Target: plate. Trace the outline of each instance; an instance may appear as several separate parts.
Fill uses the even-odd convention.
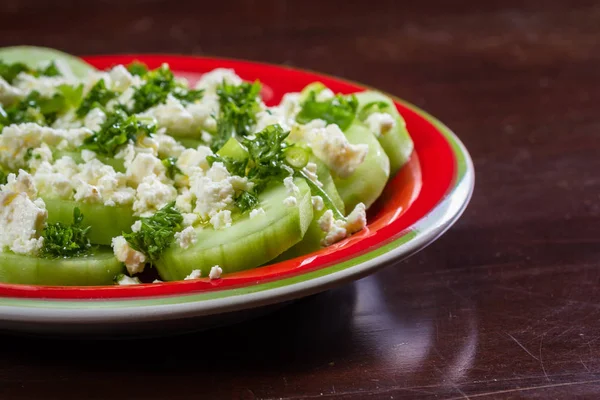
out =
[[[394,98],[396,106],[404,118],[415,145],[410,161],[390,180],[382,196],[369,211],[368,228],[334,245],[315,253],[276,264],[228,275],[216,281],[201,280],[127,286],[81,287],[54,287],[0,284],[0,329],[17,332],[52,334],[84,333],[97,334],[110,333],[119,335],[203,329],[252,317],[289,302],[363,277],[413,254],[434,241],[458,219],[467,205],[474,187],[474,170],[469,154],[461,142],[446,126],[430,115],[405,101]],[[101,69],[138,60],[153,68],[167,62],[177,75],[185,77],[192,83],[203,73],[218,67],[232,68],[245,80],[259,79],[263,84],[262,98],[269,105],[277,104],[285,92],[299,91],[310,82],[321,81],[335,92],[350,93],[367,89],[364,85],[313,72],[281,66],[238,60],[166,55],[117,55],[85,57],[86,61]]]

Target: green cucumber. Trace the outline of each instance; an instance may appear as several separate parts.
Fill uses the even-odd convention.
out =
[[[120,172],[124,173],[126,170],[123,159],[117,159],[113,157],[109,157],[98,154],[97,153],[96,158],[102,163],[113,167],[116,172]],[[53,157],[56,161],[65,156],[72,158],[75,163],[80,164],[84,162],[82,158],[81,152],[75,151],[69,151],[53,150]]]
[[[81,78],[85,77],[91,72],[96,70],[95,68],[81,59],[72,55],[53,49],[43,47],[27,46],[16,46],[0,48],[0,59],[6,63],[22,62],[32,68],[38,67],[41,62],[54,61],[61,61],[67,64],[70,68],[75,76]]]
[[[176,243],[163,253],[155,266],[162,279],[167,281],[182,280],[194,270],[201,270],[202,276],[207,277],[212,266],[218,265],[227,273],[253,268],[257,267],[273,259],[302,239],[313,217],[310,189],[304,179],[298,178],[294,181],[300,190],[296,206],[288,207],[282,203],[289,195],[284,185],[280,184],[267,188],[259,197],[259,206],[266,212],[251,219],[247,213],[240,216],[231,227],[216,231],[210,227],[196,228],[196,243],[187,249],[183,249]]]
[[[381,194],[387,182],[390,175],[390,164],[389,159],[379,142],[366,126],[356,121],[344,132],[350,144],[367,144],[369,148],[365,159],[348,178],[343,179],[338,177],[333,178],[337,189],[345,205],[345,209],[350,213],[358,203],[364,203],[367,208],[371,206]]]
[[[322,247],[321,242],[325,235],[318,223],[319,220],[328,208],[324,207],[320,210],[313,209],[314,216],[302,240],[279,256],[275,261],[282,261],[311,253],[318,250]],[[311,161],[317,163],[317,173],[319,180],[323,185],[321,188],[329,197],[335,207],[336,207],[340,214],[345,215],[344,204],[337,190],[333,179],[327,167],[324,163],[314,157]],[[312,193],[313,196],[318,195],[317,193]]]
[[[15,284],[56,285],[67,286],[76,285],[80,286],[101,285],[112,285],[116,276],[124,272],[124,266],[114,256],[113,252],[109,249],[100,249],[90,255],[80,257],[60,259],[41,258],[5,252],[0,252],[0,282]]]
[[[383,111],[389,113],[396,121],[394,128],[377,138],[382,147],[389,158],[390,162],[390,172],[392,176],[403,166],[405,165],[411,155],[414,148],[414,144],[406,128],[406,123],[394,104],[393,100],[381,93],[374,91],[366,91],[358,93],[354,93],[359,103],[359,110],[366,105],[370,103],[379,102],[387,105]]]
[[[94,204],[82,203],[70,200],[66,200],[50,198],[43,198],[48,212],[48,223],[61,222],[67,224],[71,224],[73,219],[73,212],[75,207],[79,208],[84,217],[83,225],[87,226],[91,226],[88,236],[91,242],[95,244],[110,245],[113,237],[119,236],[124,232],[130,232],[132,224],[136,221],[130,206],[106,206],[102,204]]]

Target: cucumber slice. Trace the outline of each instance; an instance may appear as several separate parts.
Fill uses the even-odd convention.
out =
[[[124,173],[126,170],[123,159],[116,159],[111,157],[103,156],[97,153],[96,158],[104,164],[108,165],[113,167],[116,172],[120,172]],[[81,153],[76,151],[68,151],[55,150],[53,153],[53,158],[56,160],[66,156],[72,158],[75,163],[80,164],[84,162],[82,158]]]
[[[313,218],[302,240],[275,259],[274,262],[282,261],[311,253],[321,248],[321,240],[325,237],[325,233],[320,228],[318,222],[327,209],[325,206],[322,210],[313,210]],[[322,188],[329,197],[334,205],[342,215],[345,215],[344,204],[337,190],[333,179],[327,167],[324,163],[313,157],[311,161],[317,163],[317,173],[319,180],[323,184]],[[313,197],[317,193],[312,193]]]
[[[79,285],[83,286],[96,285],[108,285],[113,283],[116,276],[124,272],[124,265],[117,260],[109,249],[102,249],[93,254],[81,257],[62,259],[54,259],[40,258],[10,253],[0,253],[0,282],[16,284],[59,285]]]
[[[102,204],[92,204],[76,202],[71,200],[67,200],[48,198],[43,198],[48,212],[48,223],[61,222],[67,224],[71,224],[73,219],[73,212],[75,207],[79,208],[84,217],[83,224],[91,226],[88,236],[91,242],[95,244],[110,245],[113,237],[119,236],[124,232],[130,232],[132,225],[136,220],[130,207],[120,206],[106,206]]]
[[[61,61],[67,64],[70,68],[75,76],[82,78],[87,76],[89,72],[97,70],[95,68],[81,59],[72,55],[50,48],[30,46],[16,46],[0,48],[0,59],[7,63],[21,62],[33,68],[38,67],[41,62],[48,61]]]
[[[294,181],[300,190],[297,205],[292,207],[285,206],[282,201],[289,196],[286,188],[280,184],[266,189],[259,197],[259,205],[266,213],[251,219],[248,214],[242,215],[231,227],[216,231],[208,227],[196,229],[197,243],[186,250],[180,248],[177,243],[163,253],[155,265],[162,279],[167,281],[182,280],[194,270],[199,269],[206,278],[213,265],[218,265],[227,273],[258,267],[276,257],[301,240],[313,218],[310,189],[304,180],[298,178]]]
[[[358,93],[354,93],[359,103],[359,110],[367,104],[374,102],[381,102],[386,104],[385,112],[387,112],[395,118],[396,124],[393,129],[377,138],[382,147],[389,158],[390,162],[390,172],[392,176],[407,162],[414,148],[414,144],[406,128],[406,123],[394,104],[392,99],[376,91],[366,91]]]
[[[353,144],[367,144],[369,148],[367,155],[363,163],[359,165],[351,176],[344,179],[337,177],[333,178],[337,189],[345,205],[345,209],[350,212],[360,202],[364,203],[367,208],[371,206],[381,194],[387,182],[390,175],[390,162],[388,157],[380,144],[367,127],[360,123],[355,121],[347,130],[345,134],[349,142]]]

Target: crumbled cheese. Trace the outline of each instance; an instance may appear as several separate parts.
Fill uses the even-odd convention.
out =
[[[18,88],[12,86],[2,78],[0,76],[0,103],[5,104],[10,104],[21,99],[21,98],[25,96],[25,92]]]
[[[102,201],[102,196],[100,192],[96,186],[87,183],[83,181],[78,181],[74,197],[74,200],[80,202],[86,202],[93,203]]]
[[[395,127],[396,121],[393,116],[387,113],[374,112],[368,116],[365,122],[369,127],[371,131],[375,136],[379,137],[385,134]]]
[[[13,86],[27,93],[35,90],[40,93],[43,97],[50,97],[58,91],[58,86],[65,85],[74,86],[80,83],[76,80],[60,76],[49,77],[47,76],[41,76],[37,77],[21,72],[17,76],[13,82]]]
[[[164,104],[160,104],[151,108],[140,114],[142,117],[151,117],[155,119],[159,127],[164,128],[171,134],[188,135],[196,135],[203,129],[214,129],[215,125],[213,116],[215,111],[213,102],[203,101],[187,105],[184,105],[180,100],[169,94]]]
[[[306,129],[306,125],[303,129],[295,129],[294,138],[303,140],[311,147],[315,156],[321,160],[337,175],[342,178],[348,178],[364,160],[368,152],[368,145],[364,144],[359,144],[355,145],[348,142],[347,138],[336,124],[331,124],[323,128],[314,128]]]
[[[312,195],[311,200],[313,207],[316,211],[320,211],[324,208],[324,204],[323,199],[321,196],[313,196]]]
[[[53,162],[53,155],[52,151],[46,143],[42,143],[40,147],[33,149],[31,153],[31,157],[28,163],[29,168],[33,170],[37,169],[43,162]]]
[[[326,233],[326,236],[322,239],[321,244],[324,246],[328,246],[346,237],[347,232],[344,226],[345,224],[343,220],[336,220],[334,219],[332,210],[327,210],[321,217],[318,221],[318,224],[322,231]]]
[[[195,86],[196,89],[204,89],[206,93],[215,93],[218,86],[225,82],[232,85],[239,85],[243,82],[241,78],[237,75],[233,69],[218,68],[213,70],[202,75],[198,81]]]
[[[265,211],[262,207],[260,208],[252,209],[249,215],[250,219],[253,219],[259,216],[261,216],[265,215]]]
[[[151,154],[145,153],[138,153],[135,157],[132,163],[127,167],[126,172],[127,178],[134,186],[139,184],[147,177],[157,177],[163,180],[167,177],[165,175],[166,169],[160,159]]]
[[[334,92],[330,89],[329,88],[325,88],[319,92],[316,97],[316,101],[321,102],[323,102],[331,99],[335,96]]]
[[[31,175],[27,172],[23,170],[19,170],[18,175],[16,175],[13,173],[9,174],[7,178],[7,183],[4,185],[0,185],[0,189],[4,192],[25,193],[29,198],[33,200],[37,197],[38,191]]]
[[[193,226],[199,218],[197,214],[191,213],[182,213],[183,221],[183,226]]]
[[[288,207],[293,207],[297,205],[297,198],[293,196],[288,196],[290,197],[285,198],[283,202],[284,205]]]
[[[94,108],[85,116],[83,126],[93,131],[99,131],[102,125],[106,120],[106,114],[99,108]]]
[[[184,280],[192,280],[199,279],[201,276],[201,270],[197,269],[193,270],[192,271],[189,275],[184,278]]]
[[[81,152],[81,157],[84,162],[87,163],[91,161],[96,158],[96,153],[92,151],[85,149],[84,148]]]
[[[175,233],[175,238],[177,242],[181,248],[186,249],[191,245],[195,244],[197,240],[197,236],[195,231],[193,227],[189,226],[188,227],[179,232]]]
[[[124,286],[129,285],[134,285],[141,284],[141,281],[136,277],[132,277],[122,274],[117,281],[117,284],[120,285]]]
[[[357,232],[365,228],[367,223],[366,214],[366,206],[362,203],[358,203],[355,207],[353,211],[347,216],[346,220],[346,229],[350,235],[351,234]]]
[[[108,86],[109,86],[111,90],[116,91],[122,92],[131,87],[136,87],[141,85],[143,81],[139,76],[133,75],[122,65],[117,65],[108,72],[109,80]]]
[[[222,268],[217,265],[216,265],[212,267],[209,273],[209,277],[211,280],[215,280],[220,278],[223,272]]]
[[[23,167],[26,163],[28,149],[40,147],[43,142],[50,146],[57,146],[65,140],[67,148],[76,148],[83,144],[84,139],[92,135],[92,131],[86,128],[68,129],[58,129],[40,126],[34,123],[25,123],[23,124],[15,124],[4,127],[0,136],[0,164],[14,170]]]
[[[163,283],[163,281],[158,279],[154,279],[156,280],[152,281],[153,284],[159,283]]]
[[[286,187],[287,191],[288,194],[293,196],[296,197],[300,195],[300,191],[293,181],[293,177],[286,177],[284,180],[284,186]]]
[[[206,175],[198,174],[193,175],[190,179],[190,192],[196,197],[196,205],[194,211],[197,214],[203,219],[214,216],[219,211],[225,208],[233,202],[233,196],[235,192],[227,171],[224,167],[222,163],[215,162]]]
[[[153,214],[170,202],[176,199],[177,191],[172,185],[163,183],[154,175],[151,175],[144,178],[142,182],[138,185],[133,206],[134,215],[147,216]]]
[[[44,202],[40,199],[33,201],[23,192],[16,192],[8,190],[4,187],[0,193],[0,251],[7,249],[17,254],[21,254],[36,255],[43,245],[43,239],[39,236],[44,227],[47,217],[47,213]]]
[[[213,154],[212,150],[208,147],[204,146],[200,146],[196,149],[187,149],[182,152],[179,157],[176,164],[179,169],[186,175],[191,176],[209,169],[210,167],[206,157]]]
[[[146,261],[146,256],[142,253],[130,247],[128,243],[123,236],[117,236],[112,239],[112,245],[115,256],[117,260],[124,263],[130,275],[142,272],[144,269]]]
[[[186,213],[191,213],[193,208],[193,196],[189,189],[184,188],[178,196],[177,196],[175,205],[177,209],[181,212]]]
[[[313,162],[309,162],[302,170],[307,177],[319,187],[323,187],[323,183],[319,181],[317,173],[317,164]]]
[[[131,143],[126,144],[128,145],[123,146],[121,150],[115,154],[115,159],[122,159],[124,163],[124,166],[126,169],[130,167],[136,155],[135,146]]]
[[[164,134],[157,134],[152,137],[157,142],[157,147],[158,156],[162,158],[169,157],[179,157],[185,151],[185,147],[178,142],[172,137],[168,135]]]
[[[140,220],[137,220],[131,227],[132,232],[139,232],[141,230],[142,224]]]
[[[231,212],[230,210],[221,210],[216,213],[210,218],[210,222],[216,230],[230,227],[232,223]]]

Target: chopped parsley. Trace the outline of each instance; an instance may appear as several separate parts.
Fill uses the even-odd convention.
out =
[[[136,90],[132,98],[134,103],[129,112],[135,114],[140,113],[156,105],[165,103],[169,94],[173,95],[177,99],[185,103],[190,103],[202,98],[203,94],[203,90],[191,90],[177,83],[172,71],[165,64],[155,70],[145,73],[144,77],[146,82]]]
[[[138,61],[134,61],[128,65],[127,69],[132,75],[136,75],[142,77],[148,72],[148,68],[145,64]]]
[[[252,133],[252,128],[256,122],[256,114],[259,109],[259,102],[258,98],[261,88],[261,84],[257,81],[252,84],[245,82],[240,85],[232,85],[225,82],[218,86],[217,91],[220,107],[219,115],[217,117],[217,131],[211,143],[211,147],[215,152],[219,149],[232,137],[244,138]]]
[[[356,116],[358,105],[358,101],[354,95],[347,97],[340,94],[336,95],[330,99],[323,101],[317,101],[317,91],[311,91],[308,95],[307,99],[301,104],[301,109],[296,117],[296,121],[304,125],[312,120],[319,119],[323,120],[329,124],[337,124],[342,131],[346,130],[352,123]]]
[[[73,212],[73,222],[70,226],[60,222],[48,224],[41,235],[44,239],[43,246],[41,250],[41,256],[48,258],[66,258],[84,255],[92,248],[91,244],[87,235],[91,226],[83,227],[82,222],[84,217],[79,208],[76,207]]]
[[[41,125],[49,125],[53,123],[61,112],[63,112],[68,107],[65,96],[60,93],[56,93],[51,97],[42,97],[38,91],[31,91],[29,95],[20,101],[6,108],[3,125],[24,123],[31,122]]]
[[[76,115],[81,118],[85,116],[94,108],[98,107],[102,108],[111,100],[117,97],[118,93],[107,88],[104,79],[100,79],[91,89],[84,99],[82,101],[78,108],[77,107]]]
[[[177,174],[181,174],[182,172],[176,164],[177,160],[175,157],[168,157],[161,160],[162,164],[165,166],[166,170],[166,174],[170,179],[174,179]]]
[[[174,239],[175,233],[181,230],[182,226],[183,218],[180,212],[175,209],[175,203],[171,202],[149,217],[140,219],[141,225],[139,232],[124,233],[123,236],[132,248],[145,254],[151,262],[158,259],[161,253],[171,245]]]
[[[3,185],[7,183],[8,174],[2,169],[0,167],[0,185]]]
[[[82,148],[94,151],[100,154],[110,156],[114,156],[120,147],[125,144],[130,140],[135,140],[139,134],[149,136],[156,132],[156,126],[152,123],[147,123],[135,116],[129,116],[122,110],[117,110],[108,114],[105,122],[101,125],[100,130],[93,135],[85,139]]]
[[[55,63],[56,62],[51,62],[46,66],[38,69],[32,68],[23,63],[18,62],[14,63],[6,63],[0,60],[0,76],[11,85],[16,78],[21,72],[32,75],[36,77],[43,76],[60,76],[61,74]]]

